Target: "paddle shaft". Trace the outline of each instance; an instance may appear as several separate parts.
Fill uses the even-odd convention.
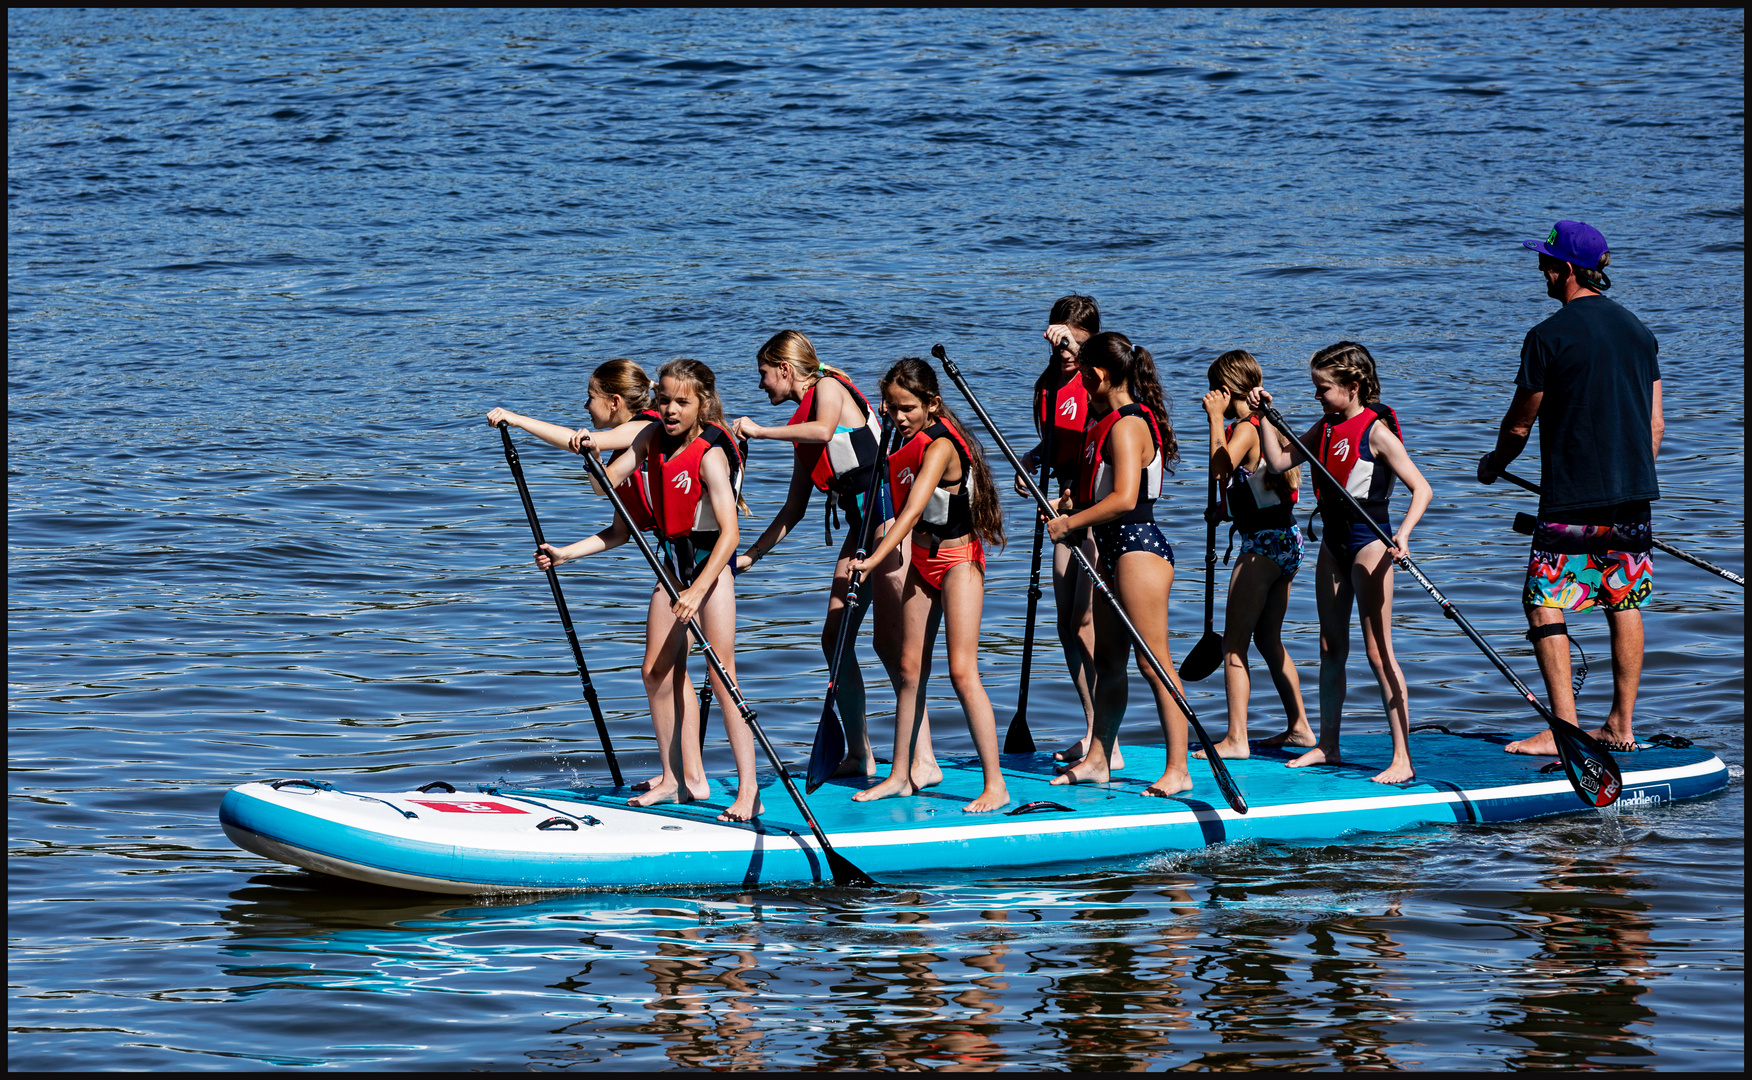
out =
[[[1207,634],[1214,633],[1214,592],[1217,560],[1215,547],[1218,527],[1214,512],[1218,502],[1219,483],[1213,471],[1209,484],[1207,511],[1206,593],[1205,598],[1205,629]]]
[[[1170,693],[1198,737],[1214,776],[1228,803],[1237,814],[1247,814],[1248,807],[1226,766],[1184,697],[1106,583],[1098,574],[1080,545],[1066,544],[1073,556],[1096,590],[1106,599],[1125,627],[1137,650]],[[960,390],[1017,472],[1023,476],[1040,509],[1051,519],[1061,516],[1048,500],[1042,490],[1022,468],[1019,459],[975,395],[953,361],[948,358],[942,346],[934,345],[931,353],[943,364],[945,371]]]
[[[1652,545],[1666,553],[1707,571],[1714,573],[1744,588],[1745,582],[1744,577],[1670,545],[1656,538],[1651,537]],[[1535,494],[1542,494],[1541,486],[1506,471],[1500,471],[1497,475],[1513,484]]]
[[[574,656],[583,689],[583,694],[590,708],[615,786],[620,788],[624,782],[600,705],[554,568],[550,566],[545,573],[567,638]],[[520,461],[509,432],[509,425],[502,422],[499,426],[505,456],[518,488],[528,521],[538,548],[546,543]]]
[[[1444,614],[1458,626],[1529,703],[1555,733],[1577,737],[1592,754],[1607,763],[1613,774],[1612,798],[1605,804],[1598,803],[1592,793],[1586,792],[1567,755],[1563,755],[1567,773],[1579,796],[1591,805],[1608,805],[1617,798],[1619,777],[1616,763],[1603,747],[1579,728],[1560,719],[1527,687],[1495,649],[1479,634],[1446,596],[1427,577],[1409,556],[1394,556],[1393,563],[1406,570],[1440,606]],[[1262,403],[1259,411],[1295,445],[1303,449],[1303,457],[1350,506],[1356,519],[1365,522],[1391,553],[1395,546],[1392,538],[1379,523],[1370,518],[1352,494],[1337,480],[1317,457],[1309,453],[1275,408],[1268,403]]]
[[[831,870],[836,885],[875,885],[874,881],[835,851],[787,771],[782,761],[760,726],[755,713],[749,706],[725,668],[696,619],[689,618],[685,626],[699,644],[708,663],[730,695],[731,701],[775,768],[780,779],[820,846]],[[603,488],[672,603],[679,600],[680,592],[640,529],[634,525],[597,454],[587,450],[583,455],[585,466]]]
[[[1027,702],[1031,681],[1032,652],[1038,603],[1043,594],[1040,583],[1043,559],[1043,542],[1045,534],[1045,519],[1037,516],[1034,534],[1032,560],[1026,617],[1025,637],[1017,707],[1006,732],[1004,747],[1005,753],[1031,753],[1035,748],[1026,719]],[[1047,485],[1055,455],[1055,415],[1043,415],[1042,422],[1040,485]]]

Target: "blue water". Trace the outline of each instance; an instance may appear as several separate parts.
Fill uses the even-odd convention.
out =
[[[9,13],[9,401],[10,1065],[16,1069],[1328,1068],[1737,1070],[1742,1066],[1743,785],[1694,804],[1304,848],[1225,847],[1120,865],[931,877],[876,889],[588,895],[486,906],[338,883],[241,853],[218,830],[218,798],[239,781],[293,773],[392,789],[426,781],[595,782],[604,768],[487,409],[582,423],[585,375],[603,358],[695,356],[714,366],[731,412],[782,420],[756,390],[752,351],[776,329],[795,325],[867,388],[890,362],[942,341],[1018,437],[1050,301],[1076,289],[1158,358],[1183,445],[1201,439],[1203,368],[1225,348],[1253,350],[1293,420],[1312,418],[1301,365],[1341,337],[1368,343],[1436,498],[1412,553],[1530,681],[1518,596],[1526,543],[1508,525],[1528,496],[1470,480],[1508,399],[1521,336],[1553,307],[1521,241],[1563,216],[1589,219],[1612,241],[1614,294],[1660,337],[1666,408],[1658,534],[1743,574],[1743,14],[1739,12],[13,11]],[[1637,729],[1697,739],[1738,769],[1744,753],[1743,592],[1723,580],[1660,558]],[[825,673],[814,641],[829,558],[814,516],[738,587],[743,687],[787,757],[806,754]],[[624,761],[653,763],[637,670],[647,578],[631,549],[566,569],[567,594]],[[1479,653],[1402,577],[1395,634],[1417,722],[1527,731],[1533,720]],[[1026,510],[1008,496],[1013,546],[990,565],[982,659],[1000,717],[1015,699],[1028,565]],[[1201,632],[1204,470],[1187,463],[1157,513],[1182,566],[1171,610],[1177,658]],[[550,535],[572,540],[606,520],[570,456],[523,439],[523,459]],[[1070,689],[1043,647],[1029,706],[1038,739],[1074,737]],[[758,443],[747,493],[763,523],[782,501],[789,455]],[[1298,583],[1285,633],[1312,695],[1316,639],[1311,591]],[[1603,625],[1574,622],[1594,666],[1581,703],[1597,716],[1610,701]],[[940,747],[971,752],[946,680],[932,688]],[[1380,729],[1357,649],[1350,728]],[[1191,687],[1198,714],[1220,727],[1221,685]],[[1269,731],[1278,704],[1258,686],[1254,722]],[[1154,717],[1135,715],[1123,737],[1153,739]]]

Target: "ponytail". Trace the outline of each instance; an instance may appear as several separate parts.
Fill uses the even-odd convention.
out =
[[[785,329],[775,334],[756,351],[757,363],[772,366],[787,363],[795,374],[815,380],[825,375],[836,375],[849,381],[844,372],[822,362],[810,340],[800,331]]]
[[[1134,345],[1124,334],[1108,332],[1093,337],[1083,344],[1079,354],[1079,364],[1108,371],[1110,382],[1124,384],[1130,397],[1148,408],[1155,417],[1162,442],[1161,450],[1165,472],[1173,473],[1172,465],[1180,459],[1177,441],[1164,399],[1152,355],[1143,347]]]
[[[591,375],[590,381],[604,397],[620,396],[629,411],[635,415],[650,408],[654,394],[654,384],[640,365],[630,359],[618,358],[599,365]]]

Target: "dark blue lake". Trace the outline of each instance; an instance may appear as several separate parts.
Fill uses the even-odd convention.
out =
[[[754,349],[779,327],[796,327],[868,389],[891,362],[942,341],[1019,436],[1051,300],[1073,290],[1097,296],[1105,323],[1155,351],[1183,446],[1201,438],[1205,366],[1230,347],[1259,355],[1291,418],[1313,419],[1304,366],[1315,349],[1346,337],[1369,344],[1436,500],[1414,540],[1418,562],[1536,687],[1519,599],[1527,545],[1509,526],[1531,497],[1471,478],[1508,401],[1523,334],[1555,307],[1521,242],[1563,217],[1590,220],[1612,241],[1614,292],[1660,339],[1666,410],[1657,534],[1744,573],[1743,13],[1736,11],[136,11],[12,10],[9,19],[9,1066],[22,1070],[470,1069],[1741,1069],[1743,1053],[1744,594],[1725,580],[1659,557],[1637,731],[1690,737],[1735,767],[1726,792],[1692,803],[1294,847],[1231,845],[1113,865],[927,876],[878,888],[592,894],[478,903],[348,884],[255,858],[226,841],[215,812],[230,785],[285,774],[401,789],[427,781],[599,782],[605,768],[487,409],[583,424],[586,375],[602,359],[696,357],[715,367],[730,411],[782,421],[755,386]],[[831,563],[815,516],[738,586],[741,684],[787,757],[806,756],[826,674],[815,640]],[[566,590],[624,760],[654,763],[638,668],[649,579],[632,548],[565,568]],[[1416,723],[1530,732],[1538,720],[1404,574],[1395,637]],[[1013,544],[990,562],[982,668],[1001,718],[1015,699],[1025,619],[1029,520],[1021,498],[1005,495]],[[1156,513],[1181,562],[1170,612],[1177,659],[1202,631],[1203,467],[1186,462]],[[608,520],[570,454],[520,443],[549,536],[575,540]],[[1037,738],[1070,741],[1082,725],[1068,681],[1041,647],[1029,707]],[[1308,574],[1295,587],[1285,633],[1313,704],[1317,625]],[[782,502],[790,455],[757,443],[747,490],[759,527]],[[1611,693],[1603,619],[1571,622],[1594,667],[1580,704],[1603,716]],[[930,701],[942,753],[972,753],[946,677]],[[1347,731],[1384,729],[1358,648]],[[1193,708],[1220,728],[1222,685],[1189,686]],[[1255,720],[1270,731],[1278,705],[1256,666]],[[1121,738],[1156,739],[1154,715],[1135,709]],[[872,695],[880,744],[892,696]]]

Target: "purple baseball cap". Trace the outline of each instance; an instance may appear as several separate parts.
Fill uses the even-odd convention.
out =
[[[1545,241],[1523,241],[1523,247],[1590,270],[1599,269],[1600,260],[1609,250],[1606,239],[1598,230],[1583,222],[1563,220],[1556,222]]]

